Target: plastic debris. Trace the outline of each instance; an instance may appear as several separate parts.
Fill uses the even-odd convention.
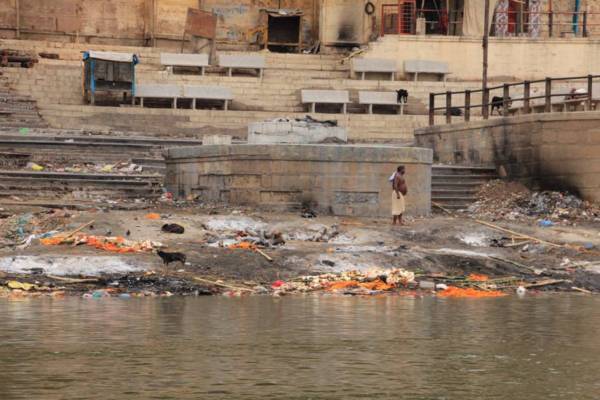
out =
[[[30,162],[27,164],[27,168],[37,172],[43,171],[45,168],[42,166],[32,162]]]
[[[145,218],[151,220],[157,220],[161,219],[161,218],[160,214],[154,213],[149,213],[145,215]]]

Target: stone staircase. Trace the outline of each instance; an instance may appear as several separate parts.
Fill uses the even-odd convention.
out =
[[[318,119],[338,119],[341,125],[348,128],[350,139],[358,143],[371,142],[404,144],[412,141],[414,129],[428,125],[426,112],[429,93],[450,90],[462,90],[473,86],[472,82],[444,82],[424,81],[415,83],[411,81],[359,80],[350,78],[350,62],[337,55],[324,55],[264,53],[267,66],[262,81],[251,74],[228,77],[217,67],[208,68],[207,75],[168,73],[159,63],[161,48],[107,46],[96,44],[55,43],[8,40],[6,46],[24,51],[37,53],[43,51],[57,54],[59,59],[40,58],[35,67],[30,69],[11,68],[6,73],[17,93],[33,96],[38,102],[42,116],[52,126],[58,128],[89,128],[102,130],[142,131],[162,136],[199,137],[206,133],[230,134],[243,140],[248,123],[283,117],[296,117],[307,113],[307,107],[301,104],[299,92],[303,89],[324,89],[349,90],[352,103],[357,103],[358,91],[393,91],[401,88],[409,91],[409,97],[404,116],[389,114],[366,115],[364,106],[350,104],[348,117],[331,113],[315,114]],[[82,69],[81,63],[82,51],[90,49],[137,53],[141,61],[136,70],[137,83],[159,83],[226,86],[232,89],[234,100],[228,113],[215,110],[160,109],[156,108],[138,111],[124,104],[120,107],[89,107],[84,105],[81,89]]]
[[[18,94],[10,88],[10,79],[2,72],[0,72],[0,127],[43,127],[47,126],[41,117],[38,111],[36,101],[31,97],[26,95]]]
[[[444,165],[434,165],[432,169],[432,202],[438,204],[448,210],[460,210],[468,208],[471,204],[477,200],[476,195],[480,186],[490,180],[498,178],[496,169],[492,167],[471,167]],[[433,209],[440,209],[434,206]]]
[[[15,197],[25,200],[54,199],[66,199],[85,200],[106,198],[115,200],[134,199],[152,200],[158,198],[161,194],[162,182],[163,178],[158,176],[103,174],[14,171],[0,170],[0,205],[3,198],[15,200]]]
[[[128,201],[137,199],[150,200],[158,198],[162,193],[164,170],[163,150],[167,147],[196,146],[202,143],[196,140],[176,139],[160,139],[137,136],[129,137],[117,132],[113,136],[87,135],[75,131],[48,129],[30,129],[26,135],[18,134],[18,130],[4,127],[0,130],[0,204],[21,200],[26,201],[81,201],[106,199],[118,201],[124,200]],[[143,172],[100,173],[96,172],[64,172],[64,167],[79,164],[95,164],[102,165],[120,163],[134,163],[143,167]],[[29,162],[34,162],[44,166],[51,166],[55,170],[36,172],[24,167]]]

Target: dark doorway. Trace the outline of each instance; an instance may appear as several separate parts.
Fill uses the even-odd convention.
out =
[[[282,52],[297,51],[301,51],[301,30],[302,16],[298,15],[292,16],[278,16],[269,15],[268,20],[268,46],[269,50]]]

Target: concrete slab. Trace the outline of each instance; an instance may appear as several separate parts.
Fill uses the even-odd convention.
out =
[[[233,100],[233,94],[230,88],[225,87],[221,86],[212,86],[190,85],[184,85],[183,90],[183,98],[211,99],[216,100]]]
[[[168,53],[160,53],[160,61],[161,65],[166,66],[176,66],[199,67],[209,67],[209,54],[190,54]]]
[[[181,87],[177,85],[167,84],[140,84],[136,86],[136,92],[135,96],[139,98],[177,98],[182,96],[183,92]]]
[[[254,69],[264,69],[266,66],[266,61],[265,57],[261,55],[245,54],[241,54],[227,55],[223,54],[219,56],[219,66],[226,68]]]
[[[345,104],[350,103],[349,92],[344,90],[301,90],[302,103],[307,104],[307,103],[330,104]]]

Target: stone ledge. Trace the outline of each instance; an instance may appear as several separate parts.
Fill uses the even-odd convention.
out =
[[[200,158],[208,158],[235,157],[240,159],[247,158],[260,159],[267,156],[269,160],[308,161],[359,162],[384,163],[401,161],[407,163],[422,163],[431,164],[433,160],[433,153],[431,149],[411,147],[399,147],[380,145],[367,145],[363,146],[357,145],[245,145],[225,146],[215,145],[213,146],[197,146],[173,148],[165,150],[165,157],[167,161]]]

